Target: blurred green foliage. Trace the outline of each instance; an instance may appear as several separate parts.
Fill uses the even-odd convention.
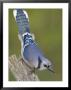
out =
[[[31,33],[34,33],[35,37],[35,39],[38,45],[44,53],[45,57],[46,57],[53,62],[54,66],[55,73],[51,73],[50,71],[46,70],[41,71],[37,71],[37,74],[40,80],[43,81],[61,81],[62,79],[62,9],[25,9],[27,12],[29,16],[29,20],[30,28]],[[9,9],[9,56],[13,55],[11,54],[16,54],[17,56],[18,57],[21,51],[21,47],[20,42],[18,38],[18,28],[15,20],[13,16],[13,9]],[[10,70],[9,71],[9,79],[10,81],[14,81],[15,79]]]

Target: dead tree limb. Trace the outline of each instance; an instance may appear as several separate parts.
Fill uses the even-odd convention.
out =
[[[27,66],[24,62],[22,65],[22,61],[21,63],[20,59],[17,59],[16,55],[13,55],[9,57],[9,68],[13,74],[17,81],[39,81],[39,80],[37,76],[38,75],[33,74],[35,73],[30,73],[30,68],[28,67]]]

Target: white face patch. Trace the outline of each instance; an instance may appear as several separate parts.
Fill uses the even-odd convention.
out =
[[[48,68],[44,67],[43,63],[40,65],[40,69],[38,70],[44,70]]]

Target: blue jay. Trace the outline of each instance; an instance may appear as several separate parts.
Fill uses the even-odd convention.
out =
[[[13,9],[13,14],[18,27],[18,33],[19,39],[21,42],[21,54],[23,59],[27,65],[33,68],[40,70],[48,69],[49,70],[52,72],[53,72],[53,66],[51,62],[51,61],[44,57],[43,53],[41,52],[36,43],[34,37],[34,35],[30,33],[30,31],[29,20],[28,15],[26,11],[21,9],[15,9],[14,11]]]

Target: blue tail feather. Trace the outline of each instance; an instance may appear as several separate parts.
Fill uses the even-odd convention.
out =
[[[24,13],[22,9],[17,9],[16,21],[18,25],[19,30],[19,34],[21,34],[21,35],[26,32],[30,33],[30,30],[28,18],[27,18],[25,13]]]

